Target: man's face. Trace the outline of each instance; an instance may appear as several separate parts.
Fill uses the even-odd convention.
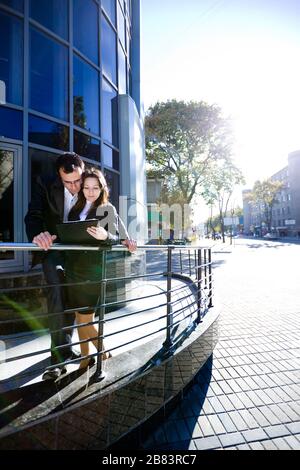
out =
[[[65,173],[61,167],[59,170],[59,174],[62,182],[65,188],[67,188],[72,195],[76,194],[80,191],[81,187],[81,180],[82,170],[81,168],[77,168],[71,173]]]

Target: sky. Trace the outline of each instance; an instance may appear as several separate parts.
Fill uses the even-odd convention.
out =
[[[287,154],[300,148],[300,0],[141,0],[142,8],[141,40],[142,50],[141,84],[145,110],[156,102],[171,99],[204,101],[217,104],[222,108],[224,116],[232,117],[235,139],[234,154],[235,162],[242,170],[246,180],[245,187],[252,187],[255,180],[267,178],[287,165]]]

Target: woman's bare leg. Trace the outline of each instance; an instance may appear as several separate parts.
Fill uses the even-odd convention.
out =
[[[87,326],[88,332],[88,337],[90,338],[94,338],[96,339],[92,339],[92,342],[98,352],[98,329],[96,325],[97,324],[94,324],[92,325]],[[103,356],[103,358],[104,360],[108,358],[109,357],[109,353],[105,353]],[[91,322],[95,320],[94,313],[92,316]],[[103,345],[102,349],[105,349],[104,342]]]
[[[76,313],[76,322],[79,327],[78,328],[78,332],[79,340],[81,341],[88,340],[90,338],[88,330],[89,326],[80,326],[81,324],[86,323],[92,321],[92,319],[93,315],[82,314]],[[88,342],[80,343],[81,356],[86,356],[90,354],[90,343],[87,341]],[[89,359],[87,359],[80,362],[80,369],[81,367],[85,367],[88,365]]]

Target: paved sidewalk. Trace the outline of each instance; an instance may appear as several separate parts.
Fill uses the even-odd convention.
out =
[[[197,377],[195,385],[187,392],[180,404],[162,425],[155,429],[149,438],[141,443],[144,449],[166,450],[193,449],[201,450],[210,449],[295,449],[300,450],[300,379],[299,368],[300,346],[299,332],[300,320],[300,303],[298,261],[300,257],[300,245],[256,240],[236,240],[234,247],[221,250],[214,255],[215,265],[214,269],[216,300],[221,307],[220,339],[213,355],[212,361],[208,361]]]

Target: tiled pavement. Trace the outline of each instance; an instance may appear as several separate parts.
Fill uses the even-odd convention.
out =
[[[242,449],[275,450],[300,449],[300,380],[299,365],[300,349],[299,326],[300,304],[298,263],[300,252],[300,245],[244,240],[237,240],[235,247],[213,254],[216,263],[214,271],[216,300],[221,309],[220,339],[212,357],[197,376],[195,383],[184,396],[182,401],[162,425],[158,426],[142,444],[143,449],[168,450]]]

